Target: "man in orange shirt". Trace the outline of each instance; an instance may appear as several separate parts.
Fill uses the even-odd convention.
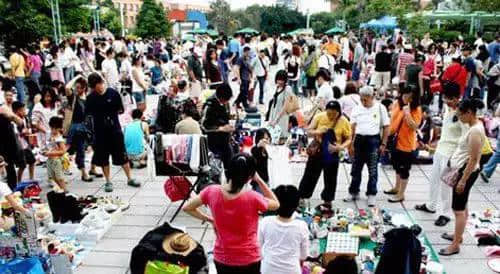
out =
[[[327,43],[323,45],[322,50],[325,49],[327,50],[327,53],[335,57],[335,58],[339,55],[341,48],[340,44],[335,41],[334,40],[332,35],[329,35],[328,37],[328,41]]]

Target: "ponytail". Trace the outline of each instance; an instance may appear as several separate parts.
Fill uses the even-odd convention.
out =
[[[228,173],[227,171],[228,178],[231,182],[231,188],[229,193],[234,194],[238,193],[255,173],[256,165],[255,159],[251,156],[245,153],[241,153],[234,156],[231,160],[228,167]]]

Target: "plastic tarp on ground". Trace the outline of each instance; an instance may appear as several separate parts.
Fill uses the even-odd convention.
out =
[[[397,22],[396,17],[389,16],[385,16],[377,20],[373,19],[366,23],[361,24],[360,27],[363,28],[370,28],[383,30],[396,28],[398,26]]]

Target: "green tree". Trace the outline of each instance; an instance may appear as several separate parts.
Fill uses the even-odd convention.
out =
[[[310,19],[310,25],[312,29],[313,29],[315,33],[323,33],[329,29],[335,26],[336,26],[336,21],[342,19],[342,15],[340,13],[322,12],[321,13],[313,14]]]
[[[121,34],[122,26],[120,16],[120,11],[116,8],[114,6],[112,1],[110,0],[106,0],[100,3],[103,8],[100,9],[100,23],[102,28],[105,28],[110,31],[113,35],[118,36],[122,35]]]
[[[467,0],[468,4],[469,4],[472,11],[479,11],[496,12],[500,11],[500,3],[496,0]]]
[[[306,25],[306,19],[304,15],[295,10],[292,10],[284,6],[271,6],[264,9],[261,16],[261,23],[260,30],[267,33],[272,34],[276,34],[289,32],[294,30],[298,28],[304,28]]]
[[[4,41],[7,46],[13,44],[23,46],[29,43],[39,40],[43,37],[53,37],[53,26],[50,6],[48,0],[32,0],[28,1],[22,0],[0,0],[0,36],[0,40]],[[89,11],[81,5],[88,4],[88,0],[66,0],[64,1],[59,1],[59,5],[61,24],[61,30],[63,34],[90,30],[90,24],[88,19]]]
[[[227,1],[223,0],[216,0],[210,4],[211,11],[207,14],[207,18],[210,23],[219,31],[223,31],[227,34],[231,34],[235,32],[240,25],[240,23],[235,16],[233,12],[231,12],[230,5]]]
[[[239,27],[241,28],[248,27],[258,30],[260,30],[261,24],[261,18],[262,12],[266,8],[258,5],[252,5],[250,6],[249,6],[245,9],[238,10],[234,12],[233,13],[233,17],[237,19],[239,23]]]
[[[140,11],[137,17],[137,23],[136,25],[135,34],[144,38],[165,37],[171,34],[171,24],[168,22],[166,13],[162,5],[163,4],[158,4],[153,0],[144,0]]]

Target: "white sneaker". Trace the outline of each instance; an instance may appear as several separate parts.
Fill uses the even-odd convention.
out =
[[[368,198],[367,201],[368,207],[373,207],[375,206],[376,198],[375,200],[375,195],[368,195],[367,198]]]
[[[348,194],[350,195],[342,200],[345,202],[351,202],[355,201],[359,199],[359,195],[357,193],[356,195]]]

